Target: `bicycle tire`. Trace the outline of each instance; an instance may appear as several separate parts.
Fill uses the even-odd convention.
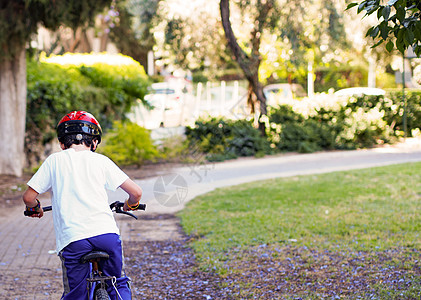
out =
[[[104,288],[98,288],[95,292],[95,300],[108,300],[110,299],[107,292]]]

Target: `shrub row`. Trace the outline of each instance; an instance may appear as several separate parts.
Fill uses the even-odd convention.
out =
[[[103,145],[100,151],[109,156],[118,163],[124,165],[140,165],[147,161],[167,160],[188,161],[189,155],[198,157],[198,152],[203,153],[208,161],[220,161],[245,156],[259,156],[280,152],[295,151],[305,153],[322,150],[345,149],[353,149],[373,146],[377,144],[390,142],[397,137],[402,136],[403,112],[402,95],[400,91],[389,93],[386,97],[370,96],[351,98],[340,101],[332,101],[331,95],[316,105],[311,101],[306,104],[302,101],[295,100],[289,105],[285,104],[275,108],[270,108],[266,124],[267,131],[264,138],[254,126],[252,120],[229,120],[222,118],[198,119],[193,127],[186,127],[186,140],[178,138],[164,139],[158,146],[150,140],[150,132],[135,124],[116,122],[113,129],[106,134]],[[412,133],[412,129],[421,127],[421,121],[419,109],[421,102],[421,93],[411,92],[406,95],[407,99],[408,133]]]
[[[305,117],[298,113],[294,112],[290,106],[285,105],[271,111],[269,115],[268,138],[277,149],[281,151],[297,151],[303,153],[312,152],[322,150],[345,149],[352,149],[370,147],[376,144],[382,143],[390,141],[390,136],[388,127],[377,110],[364,111],[363,109],[355,107],[355,110],[347,106],[342,106],[339,110],[320,108],[317,114]]]
[[[207,154],[206,158],[210,161],[221,161],[227,159],[236,158],[240,156],[260,156],[270,152],[270,144],[268,140],[262,136],[258,130],[252,126],[251,121],[243,120],[229,120],[221,118],[210,118],[210,120],[200,119],[195,122],[195,127],[186,127],[186,135],[191,148],[196,148]]]
[[[208,160],[220,160],[242,156],[260,155],[266,153],[295,151],[305,153],[323,150],[367,148],[378,144],[389,143],[404,135],[404,117],[406,113],[407,127],[407,135],[411,136],[415,129],[421,129],[421,91],[407,91],[404,99],[401,91],[390,91],[384,96],[371,96],[351,97],[347,99],[332,100],[332,95],[326,95],[326,102],[322,101],[316,105],[310,101],[304,110],[302,101],[294,100],[293,104],[284,104],[274,108],[270,108],[266,121],[266,138],[262,137],[258,130],[254,128],[251,121],[242,120],[236,121],[215,118],[198,120],[193,127],[187,128],[186,133],[189,142],[198,146],[203,152],[207,153]]]

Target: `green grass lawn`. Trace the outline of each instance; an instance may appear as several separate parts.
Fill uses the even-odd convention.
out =
[[[282,259],[287,259],[286,252],[293,251],[291,258],[297,258],[297,253],[306,258],[308,268],[303,279],[308,280],[308,275],[312,269],[308,261],[321,253],[329,253],[330,257],[342,257],[348,261],[352,257],[363,256],[362,269],[368,263],[366,268],[371,270],[368,275],[372,280],[372,290],[378,295],[389,295],[411,299],[420,287],[421,213],[421,162],[383,167],[317,175],[300,176],[262,181],[216,190],[191,201],[179,215],[185,232],[191,237],[190,245],[195,251],[201,268],[211,271],[215,270],[222,276],[232,276],[246,273],[244,261],[255,262],[257,252],[261,256],[263,247],[271,259],[277,256],[279,272]],[[396,294],[397,287],[382,286],[379,277],[370,277],[381,273],[381,268],[391,265],[401,268],[410,282],[403,287],[404,292]],[[239,284],[243,290],[254,285],[249,280],[239,278]],[[255,295],[257,289],[252,288],[240,297]],[[336,269],[328,264],[326,268],[334,277]],[[369,268],[379,263],[379,270]],[[315,258],[314,265],[322,262]],[[294,291],[295,295],[302,295]]]

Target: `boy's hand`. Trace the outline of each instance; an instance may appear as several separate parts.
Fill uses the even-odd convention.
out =
[[[35,199],[37,204],[35,205],[37,206],[30,207],[29,208],[27,204],[26,207],[26,211],[31,213],[26,216],[28,216],[33,218],[36,217],[40,218],[42,217],[44,212],[41,206],[41,204],[39,200],[37,199]]]
[[[28,188],[23,195],[23,202],[25,203],[26,207],[26,211],[31,212],[33,213],[27,216],[29,217],[36,218],[34,217],[40,218],[42,217],[44,212],[41,206],[41,204],[37,197],[39,194],[33,188],[29,187]]]
[[[44,213],[43,209],[40,207],[37,212],[33,214],[28,216],[28,217],[35,218],[39,218],[43,217]]]
[[[128,205],[127,201],[124,202],[123,211],[128,212],[126,211],[130,211],[130,207],[129,209]]]
[[[140,204],[139,202],[135,203],[137,204],[131,205],[127,202],[129,201],[127,200],[124,202],[123,211],[133,211],[138,209]]]

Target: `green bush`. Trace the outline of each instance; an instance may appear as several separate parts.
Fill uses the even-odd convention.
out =
[[[220,161],[235,158],[241,156],[260,156],[270,152],[270,148],[269,143],[252,124],[249,120],[228,120],[221,118],[212,118],[208,120],[201,119],[195,122],[195,127],[186,127],[186,135],[190,143],[190,147],[195,147],[207,154],[207,159],[211,161]]]
[[[359,98],[352,98],[344,104],[335,106],[331,108],[322,106],[315,112],[306,117],[294,111],[292,107],[287,105],[282,105],[269,111],[267,129],[267,134],[269,139],[279,150],[284,151],[312,152],[320,150],[341,149],[352,149],[370,147],[382,141],[389,141],[391,134],[386,122],[383,118],[385,112],[380,109],[380,102],[383,101],[383,97]]]
[[[230,134],[230,129],[226,120],[222,119],[212,118],[208,120],[202,119],[197,120],[194,127],[186,127],[186,135],[191,145],[199,146],[197,147],[205,153],[216,153],[220,154],[222,152],[228,147],[227,142],[227,138]]]
[[[350,109],[354,112],[361,108],[364,112],[368,112],[374,109],[381,113],[386,126],[388,126],[390,131],[389,135],[398,137],[403,136],[404,132],[404,100],[401,89],[395,89],[391,90],[388,90],[385,96],[372,96],[352,97],[344,109]],[[421,90],[406,90],[405,93],[406,108],[407,128],[407,133],[410,137],[412,130],[421,128]]]
[[[228,139],[228,147],[229,151],[234,153],[238,156],[261,156],[265,154],[270,152],[270,146],[267,140],[263,137],[261,135],[260,131],[253,127],[252,122],[245,120],[238,120],[231,123],[232,129],[231,135]]]
[[[159,140],[159,144],[158,144],[157,148],[159,152],[159,158],[166,162],[189,162],[189,156],[185,154],[189,152],[189,147],[188,142],[184,137],[177,135],[173,135],[175,136],[170,136]]]
[[[404,100],[402,90],[389,90],[386,94],[385,100],[381,103],[382,107],[385,111],[385,116],[384,118],[387,124],[396,132],[400,133],[400,135],[403,135],[404,127]],[[421,129],[421,90],[405,90],[406,111],[407,125],[407,130],[408,136],[411,136],[411,131],[414,129]]]
[[[321,122],[321,119],[317,120],[313,119],[307,119],[302,115],[293,111],[291,107],[286,105],[282,105],[277,108],[271,109],[269,113],[269,126],[267,126],[267,134],[270,141],[281,151],[297,151],[303,153],[313,152],[324,149],[334,149],[335,145],[336,127],[328,122]],[[321,112],[321,117],[327,113],[325,112]]]
[[[317,114],[311,116],[310,119],[324,125],[330,133],[331,138],[329,145],[329,149],[352,149],[370,147],[379,143],[390,141],[390,130],[383,118],[386,113],[379,108],[379,101],[383,101],[383,97],[375,96],[365,96],[363,97],[351,97],[345,105],[340,105],[339,108],[321,108]]]
[[[104,131],[111,127],[114,120],[125,120],[125,114],[138,99],[143,99],[146,92],[149,81],[142,67],[137,63],[125,65],[108,65],[104,63],[97,63],[91,66],[79,65],[62,65],[31,60],[27,62],[27,107],[25,148],[28,166],[37,165],[43,158],[46,144],[52,141],[56,137],[55,130],[56,126],[61,117],[73,110],[85,110],[91,112],[99,121]]]
[[[122,165],[134,165],[141,166],[147,161],[153,161],[158,157],[158,152],[150,137],[150,131],[136,124],[127,121],[123,123],[119,121],[113,123],[113,128],[104,135],[104,145],[98,148],[98,151],[112,159],[115,163]]]

